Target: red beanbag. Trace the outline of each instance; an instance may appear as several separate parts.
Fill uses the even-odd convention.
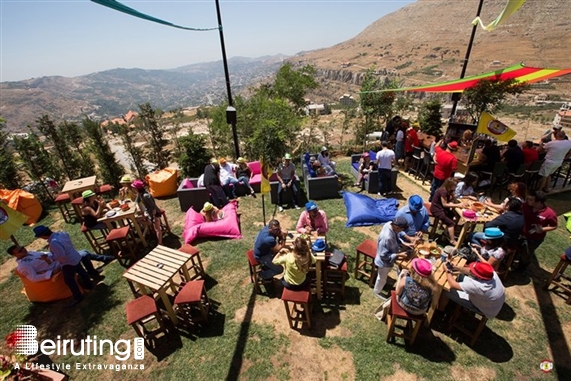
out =
[[[238,225],[237,210],[237,206],[235,202],[230,202],[220,210],[224,212],[224,216],[221,220],[205,223],[203,216],[192,208],[189,208],[186,214],[185,221],[185,227],[183,233],[184,242],[190,244],[197,238],[220,237],[224,238],[237,239],[242,238],[242,236]]]

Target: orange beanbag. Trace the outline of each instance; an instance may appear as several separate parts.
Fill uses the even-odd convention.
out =
[[[146,181],[149,185],[150,192],[153,197],[159,197],[170,196],[176,194],[178,186],[177,185],[177,170],[172,168],[164,168],[164,169],[157,171],[146,176]]]
[[[20,273],[15,268],[14,273],[19,276],[24,286],[22,293],[24,293],[30,302],[50,302],[68,298],[72,296],[70,289],[67,286],[64,281],[63,275],[61,271],[52,276],[52,278],[48,280],[37,282],[33,282]]]

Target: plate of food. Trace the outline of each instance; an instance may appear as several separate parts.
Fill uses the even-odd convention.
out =
[[[116,212],[122,211],[121,210],[121,208],[120,207],[116,207],[112,209]]]
[[[117,212],[115,210],[111,210],[106,213],[106,217],[111,217],[115,216]]]
[[[430,248],[430,255],[437,256],[439,256],[441,253],[440,249],[436,248],[432,248],[431,250]]]

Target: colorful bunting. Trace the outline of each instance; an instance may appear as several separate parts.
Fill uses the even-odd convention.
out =
[[[492,22],[486,26],[483,23],[480,17],[476,17],[471,24],[475,25],[479,24],[484,30],[488,31],[492,31],[520,8],[524,4],[526,0],[509,0],[504,9],[496,19]]]

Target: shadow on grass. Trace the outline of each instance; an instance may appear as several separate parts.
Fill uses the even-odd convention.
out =
[[[422,326],[418,333],[413,347],[406,346],[405,348],[407,352],[416,354],[424,358],[429,361],[436,363],[450,363],[456,360],[456,355],[448,345],[438,336],[434,335],[433,331]],[[399,344],[399,339],[396,339],[395,343]],[[403,342],[401,338],[400,342]]]
[[[515,310],[514,312],[513,308],[506,303],[505,302],[500,311],[496,317],[496,319],[504,321],[513,321],[516,315]]]
[[[226,376],[225,380],[230,381],[238,380],[244,359],[244,352],[248,339],[251,322],[257,294],[253,286],[248,303],[244,318],[241,324],[238,337],[227,376]]]
[[[175,329],[177,333],[195,342],[198,338],[215,337],[223,336],[225,324],[225,314],[219,313],[220,302],[210,299],[211,304],[208,313],[208,324],[200,323],[194,323],[187,320],[183,320],[179,319],[179,323]]]

